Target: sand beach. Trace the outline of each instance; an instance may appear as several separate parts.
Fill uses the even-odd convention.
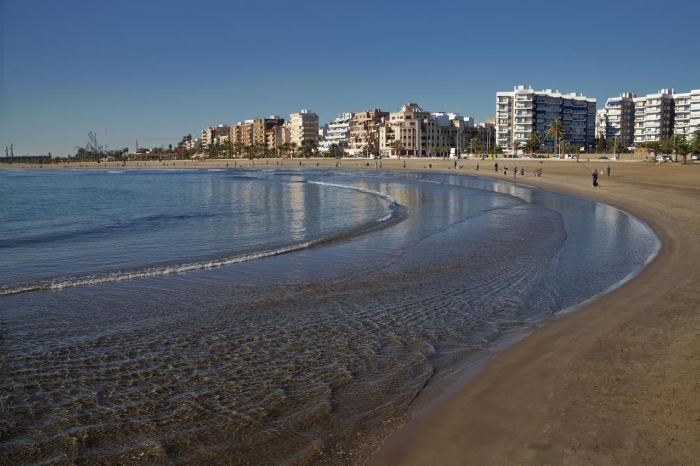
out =
[[[458,160],[456,169],[453,161],[438,159],[382,160],[381,169],[438,171],[485,177],[510,183],[514,182],[584,197],[625,210],[650,225],[663,243],[658,256],[634,279],[578,311],[560,317],[494,357],[473,379],[416,413],[406,425],[391,436],[367,464],[372,465],[477,465],[698,464],[700,453],[700,281],[698,274],[700,257],[700,164],[662,163],[596,160],[542,160],[534,159]],[[337,161],[326,159],[229,160],[127,163],[125,168],[247,168],[300,167],[334,167]],[[122,169],[122,163],[45,165],[41,169],[68,168]],[[340,168],[376,170],[375,160],[343,159]],[[503,165],[525,167],[525,176],[503,175]],[[600,187],[592,188],[590,171],[598,168]],[[533,175],[539,167],[544,171],[540,178]],[[499,162],[499,172],[494,172],[494,162]],[[18,163],[4,168],[21,169]],[[609,177],[604,174],[609,165],[612,171]]]
[[[473,464],[478,465],[698,464],[700,456],[700,385],[697,376],[700,366],[700,291],[697,265],[700,260],[700,165],[666,164],[599,160],[566,161],[500,160],[499,164],[526,166],[526,175],[514,181],[579,196],[621,208],[651,225],[662,242],[660,253],[638,277],[579,311],[558,319],[498,355],[465,387],[441,405],[408,424],[394,435],[368,464],[373,465]],[[479,175],[513,182],[513,177],[494,172],[493,161],[481,161]],[[599,176],[600,187],[593,189],[588,171],[597,168],[601,175],[610,164],[611,176]],[[543,167],[543,177],[530,176],[535,167]]]

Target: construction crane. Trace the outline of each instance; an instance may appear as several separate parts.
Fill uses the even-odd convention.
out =
[[[96,134],[89,131],[88,136],[89,139],[84,151],[94,156],[98,154],[102,154],[104,151],[103,147],[98,143]]]

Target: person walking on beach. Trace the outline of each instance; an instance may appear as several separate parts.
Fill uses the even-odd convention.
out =
[[[495,171],[497,174],[498,170],[498,163],[495,163]]]
[[[594,169],[593,173],[592,171],[592,185],[593,187],[597,187],[598,186],[597,177],[598,179],[598,174],[597,169]]]
[[[607,167],[607,175],[609,178],[610,174],[611,169],[609,165]]]
[[[516,179],[518,170],[518,167],[516,166],[513,171],[513,175],[514,179]]]

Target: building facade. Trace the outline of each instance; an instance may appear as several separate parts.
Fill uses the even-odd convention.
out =
[[[412,156],[417,156],[422,155],[427,145],[431,130],[434,126],[430,118],[430,112],[424,111],[414,102],[403,104],[400,110],[390,113],[383,123],[379,125],[378,131],[379,139],[379,149],[381,155]],[[400,141],[402,148],[401,153],[397,153],[392,147],[395,141]]]
[[[317,144],[319,140],[319,117],[309,109],[303,109],[298,113],[294,113],[290,115],[289,127],[290,131],[290,142],[295,145],[300,149],[305,141],[311,141]]]
[[[457,113],[448,113],[442,112],[432,113],[422,110],[414,101],[403,105],[399,111],[390,113],[388,118],[379,125],[379,139],[380,155],[385,156],[434,156],[452,151],[457,154],[470,151],[472,147],[472,141],[477,140],[480,146],[487,147],[494,144],[495,136],[495,127],[490,124],[475,125],[473,117],[462,117]],[[400,150],[395,146],[396,141],[400,142]]]
[[[379,147],[379,128],[389,116],[389,113],[376,109],[355,113],[352,122],[349,148],[349,152],[353,153],[372,154],[378,155]]]
[[[690,106],[690,134],[693,135],[696,131],[700,130],[700,89],[691,91]]]
[[[326,127],[323,140],[321,141],[320,146],[324,151],[329,149],[331,145],[335,144],[344,149],[349,147],[353,122],[354,113],[347,112],[338,116],[334,121],[327,124]]]
[[[626,147],[630,146],[634,143],[635,104],[634,99],[636,98],[635,94],[631,92],[621,93],[619,97],[609,98],[606,102],[604,111],[606,118],[606,126],[604,136],[608,139],[617,139]]]
[[[558,142],[547,136],[547,131],[554,120],[561,120],[564,135],[563,140],[574,146],[590,150],[595,143],[596,115],[596,100],[576,93],[563,94],[552,90],[534,91],[531,87],[515,86],[513,92],[498,92],[496,98],[496,142],[507,153],[512,153],[515,144],[524,145],[534,131],[538,132],[544,150],[553,152]]]
[[[214,144],[223,144],[229,140],[230,135],[230,131],[229,126],[225,125],[219,125],[217,126],[213,126],[206,128],[202,131],[201,145],[202,151],[208,151],[210,145]]]

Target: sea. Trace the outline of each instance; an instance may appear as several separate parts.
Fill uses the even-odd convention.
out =
[[[646,224],[619,209],[573,196],[467,175],[361,169],[263,166],[256,168],[194,169],[134,169],[0,170],[0,464],[361,465],[421,406],[512,342],[634,277],[656,254],[661,243]]]

